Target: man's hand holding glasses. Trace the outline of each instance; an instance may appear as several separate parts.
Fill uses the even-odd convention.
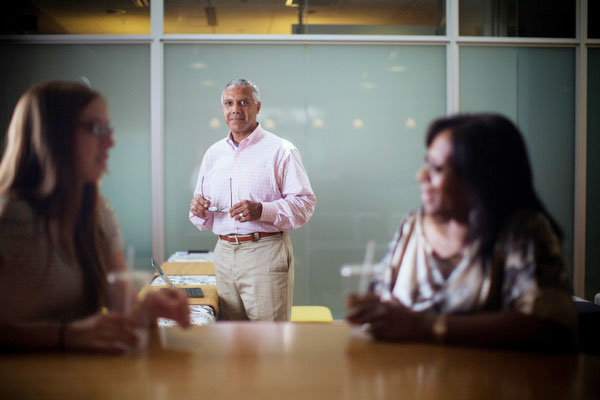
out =
[[[207,218],[207,212],[210,207],[210,202],[202,196],[198,196],[193,198],[191,202],[190,209],[192,215],[202,218]]]
[[[259,202],[254,202],[246,200],[233,204],[232,187],[232,181],[230,177],[229,181],[230,207],[220,208],[216,206],[211,206],[209,201],[204,197],[204,176],[201,182],[201,195],[193,198],[190,207],[192,215],[202,218],[207,218],[207,212],[224,213],[228,213],[230,217],[239,222],[248,222],[257,220],[261,217],[262,211],[262,204]]]
[[[229,181],[230,207],[220,208],[215,206],[211,206],[209,201],[204,197],[204,177],[202,177],[201,186],[201,195],[193,198],[190,206],[190,210],[194,216],[197,216],[203,218],[207,217],[206,211],[212,212],[223,213],[229,213],[232,206],[232,180],[230,177]]]

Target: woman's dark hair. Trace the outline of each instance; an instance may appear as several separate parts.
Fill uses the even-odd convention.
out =
[[[81,112],[94,100],[102,97],[99,93],[80,83],[59,81],[52,81],[36,85],[27,90],[17,103],[7,132],[6,145],[0,165],[0,195],[26,200],[42,219],[50,236],[49,221],[55,221],[58,231],[52,239],[61,246],[69,261],[80,265],[85,276],[86,292],[89,296],[90,307],[97,307],[103,296],[106,266],[103,238],[100,232],[98,217],[98,192],[97,183],[85,183],[82,189],[78,184],[75,150],[75,133]]]
[[[450,130],[453,150],[450,158],[451,166],[458,177],[466,186],[469,193],[471,217],[469,222],[471,226],[470,240],[480,239],[483,257],[491,255],[494,244],[504,224],[516,211],[524,209],[541,212],[548,218],[558,237],[562,240],[562,231],[545,207],[534,190],[532,172],[524,140],[518,128],[506,117],[496,114],[460,114],[435,120],[429,127],[426,137],[426,146],[430,146],[436,136],[443,131]]]

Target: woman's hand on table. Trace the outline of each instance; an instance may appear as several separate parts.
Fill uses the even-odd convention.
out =
[[[65,350],[79,350],[118,354],[137,347],[139,338],[135,331],[146,323],[145,316],[151,317],[151,323],[159,317],[169,318],[176,321],[181,327],[190,327],[190,319],[187,298],[183,292],[179,290],[166,288],[148,293],[132,316],[126,316],[122,314],[110,312],[106,313],[100,312],[84,318],[70,322],[65,325],[63,336]]]
[[[164,288],[158,291],[150,291],[144,298],[141,305],[143,310],[151,317],[151,321],[155,321],[159,317],[171,319],[175,321],[181,326],[185,328],[190,327],[190,315],[187,297],[183,291],[176,289]]]
[[[65,325],[63,334],[64,348],[71,351],[76,350],[100,352],[116,354],[124,352],[127,347],[132,348],[136,347],[139,339],[135,332],[138,324],[134,319],[117,313],[105,313],[99,312],[90,316],[77,320],[72,321]]]
[[[420,313],[409,310],[398,302],[364,301],[366,302],[359,302],[350,310],[345,319],[353,324],[365,325],[365,329],[377,340],[394,341],[423,341],[429,338],[430,330],[430,321],[428,321],[424,313]]]

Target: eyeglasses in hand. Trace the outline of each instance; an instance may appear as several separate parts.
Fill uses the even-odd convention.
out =
[[[228,213],[230,209],[232,206],[232,180],[230,177],[229,181],[230,185],[230,207],[223,208],[219,208],[215,206],[210,206],[207,211],[213,212],[224,213]],[[201,184],[201,194],[204,199],[205,197],[204,198],[203,188],[204,176],[203,176]]]

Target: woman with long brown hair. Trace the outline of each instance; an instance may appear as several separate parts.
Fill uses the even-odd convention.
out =
[[[99,93],[80,83],[54,81],[40,84],[29,89],[17,103],[9,126],[4,154],[0,166],[0,333],[4,349],[24,348],[29,349],[63,348],[69,350],[84,350],[118,352],[126,346],[135,346],[138,339],[134,332],[139,320],[119,314],[101,312],[101,307],[107,303],[106,277],[109,272],[126,270],[119,225],[111,207],[99,193],[98,183],[106,169],[109,150],[114,146],[113,132],[110,127],[106,101]],[[174,319],[184,326],[190,325],[186,297],[177,290],[164,290],[150,293],[138,306],[140,312]]]

